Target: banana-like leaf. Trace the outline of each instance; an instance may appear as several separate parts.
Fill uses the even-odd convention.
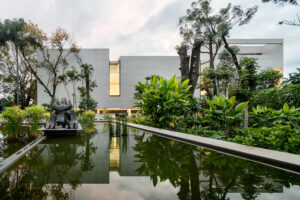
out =
[[[244,110],[248,104],[248,102],[245,102],[238,104],[235,109],[235,111],[240,112]]]

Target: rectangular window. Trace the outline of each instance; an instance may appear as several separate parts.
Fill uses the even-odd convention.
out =
[[[111,61],[109,67],[109,95],[112,96],[120,96],[120,62],[115,62]]]

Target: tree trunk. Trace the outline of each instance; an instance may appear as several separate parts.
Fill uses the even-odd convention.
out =
[[[177,52],[180,58],[180,68],[179,68],[181,72],[181,76],[182,82],[189,78],[189,62],[190,58],[187,54],[187,47],[185,46],[181,46],[179,50]]]
[[[90,80],[89,73],[87,73],[86,76],[86,95],[87,99],[90,99]]]
[[[18,107],[20,103],[20,83],[19,68],[19,56],[17,45],[15,45],[16,52],[16,56],[17,72],[17,97],[16,95],[17,100],[16,101]]]
[[[222,41],[223,39],[225,49],[231,54],[232,58],[232,60],[234,64],[235,65],[237,70],[238,70],[238,74],[241,69],[241,67],[238,61],[236,54],[233,50],[234,49],[231,49],[226,39],[225,35],[223,35],[222,37]]]
[[[244,124],[244,128],[247,129],[248,127],[248,104],[245,109],[245,115]]]
[[[200,54],[201,46],[203,42],[200,40],[196,39],[194,42],[193,48],[192,51],[190,67],[189,66],[189,57],[187,54],[187,47],[185,46],[180,47],[178,51],[176,52],[179,54],[181,66],[180,68],[182,81],[189,79],[189,84],[191,87],[192,88],[188,91],[192,94],[194,94],[197,84],[199,77],[200,58]]]
[[[194,94],[197,84],[198,78],[199,80],[199,76],[200,58],[200,54],[201,46],[203,42],[200,40],[196,39],[194,43],[192,51],[191,64],[189,75],[190,82],[189,83],[191,86],[190,92],[193,94]]]
[[[214,64],[214,57],[215,59],[213,52],[213,46],[212,41],[210,41],[209,46],[209,55],[210,59],[209,64],[210,64],[210,68],[214,70],[215,69]],[[215,79],[212,80],[213,88],[213,95],[217,95],[217,84]]]

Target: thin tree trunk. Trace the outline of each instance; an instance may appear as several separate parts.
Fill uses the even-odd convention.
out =
[[[18,54],[18,50],[15,44],[16,54],[17,69],[17,98],[16,96],[17,100],[16,99],[17,103],[17,106],[19,106],[20,102],[19,103],[20,99],[20,83],[19,68],[19,63]]]
[[[210,41],[209,48],[209,55],[210,59],[209,64],[210,62],[210,68],[214,70],[215,69],[214,65],[214,61],[213,46],[212,41]],[[215,79],[212,80],[213,88],[213,95],[217,95],[217,84]]]
[[[247,129],[248,127],[248,104],[245,109],[245,115],[244,124],[244,128]]]
[[[238,71],[238,73],[241,69],[241,67],[238,61],[236,54],[233,50],[229,45],[226,39],[225,35],[223,35],[222,37],[222,41],[223,39],[225,49],[231,54],[232,58],[232,60]]]
[[[90,80],[89,73],[87,73],[86,76],[86,96],[89,100],[90,98]]]

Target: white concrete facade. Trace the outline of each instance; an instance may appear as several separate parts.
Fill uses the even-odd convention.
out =
[[[109,96],[109,49],[82,49],[80,53],[84,63],[92,64],[94,68],[93,80],[96,80],[98,87],[92,92],[92,96],[98,103],[98,108],[132,108],[134,103],[133,96],[135,90],[135,86],[138,81],[145,81],[145,77],[150,76],[154,74],[168,78],[172,77],[175,73],[178,77],[180,73],[179,69],[180,65],[180,61],[178,56],[121,56],[119,60],[120,64],[120,96]],[[254,57],[258,59],[258,63],[262,69],[271,68],[275,68],[282,71],[283,67],[283,39],[230,39],[229,44],[240,47],[240,53],[239,57]],[[38,84],[38,104],[49,103],[51,98],[44,91],[40,84]],[[68,97],[65,87],[63,85],[59,85],[56,95],[57,98]],[[69,55],[68,62],[72,65],[77,65],[75,58]],[[201,62],[204,63],[208,60],[208,55],[204,53],[201,57]],[[71,98],[73,91],[72,86],[68,84],[67,89]],[[78,103],[80,98],[77,90],[76,96]],[[208,64],[202,65],[202,69],[208,66]],[[199,96],[199,91],[196,91],[195,96]],[[41,69],[38,74],[42,74],[44,73]],[[78,82],[78,86],[82,85]]]

